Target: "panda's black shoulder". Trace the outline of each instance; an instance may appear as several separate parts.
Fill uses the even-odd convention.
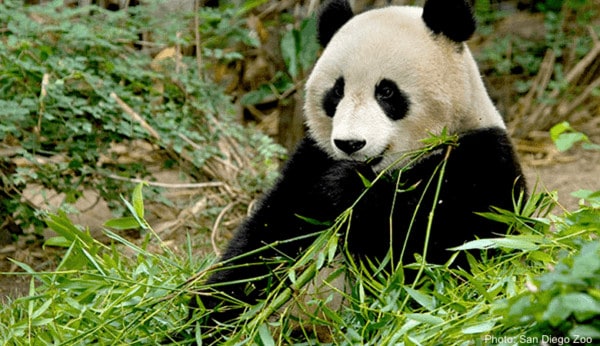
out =
[[[308,191],[321,181],[323,176],[336,162],[318,145],[314,139],[307,134],[298,144],[284,163],[280,171],[279,178],[271,188],[263,194],[260,205],[265,206],[269,209],[283,210],[286,206],[310,203]]]
[[[518,193],[526,190],[526,184],[520,164],[508,134],[505,129],[498,127],[489,127],[475,130],[471,130],[460,135],[457,144],[451,147],[446,168],[444,189],[449,193],[464,196],[466,202],[474,196],[478,196],[488,201],[488,197],[483,198],[480,194],[488,195],[490,200],[497,196],[512,196],[511,191]],[[408,177],[415,181],[431,175],[445,158],[448,153],[444,150],[428,156],[409,170]],[[476,200],[467,202],[476,204]]]
[[[468,131],[460,135],[457,148],[456,159],[471,166],[477,166],[494,165],[505,166],[507,165],[521,173],[521,169],[512,144],[508,134],[504,128],[496,127],[491,127]]]
[[[331,165],[334,160],[326,153],[321,149],[313,138],[307,135],[300,141],[283,166],[281,172],[282,177],[297,176],[295,175],[305,176],[314,170],[318,171]]]
[[[470,171],[473,173],[466,176],[500,195],[505,188],[516,193],[526,190],[526,184],[522,169],[510,138],[508,134],[504,128],[492,127],[467,132],[459,138],[458,146],[451,162],[454,167],[454,174],[463,174]]]

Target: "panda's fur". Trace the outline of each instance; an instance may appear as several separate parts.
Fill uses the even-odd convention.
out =
[[[465,0],[428,0],[424,7],[388,7],[354,15],[347,1],[335,0],[325,2],[319,15],[319,41],[325,48],[306,84],[305,113],[308,132],[284,167],[278,182],[262,199],[250,217],[240,226],[221,259],[229,264],[210,276],[206,284],[214,286],[215,292],[195,297],[190,304],[193,309],[200,303],[207,309],[213,309],[208,324],[237,317],[242,312],[226,302],[231,298],[252,304],[265,297],[265,290],[274,280],[268,274],[275,268],[268,260],[280,256],[297,257],[315,238],[303,238],[290,242],[283,241],[323,230],[324,226],[306,220],[332,221],[355,202],[365,189],[364,179],[374,180],[377,174],[392,165],[389,175],[408,164],[402,155],[423,147],[422,140],[445,130],[458,137],[458,145],[433,151],[403,171],[400,178],[405,191],[399,192],[395,179],[384,177],[371,186],[353,210],[348,234],[339,238],[346,241],[341,245],[358,260],[367,259],[373,262],[381,261],[392,247],[397,258],[405,241],[408,226],[414,218],[404,257],[393,261],[413,262],[413,253],[423,253],[424,238],[435,189],[426,189],[427,182],[442,161],[447,160],[444,178],[435,212],[426,260],[430,263],[444,264],[453,253],[445,250],[478,237],[489,237],[507,232],[507,226],[490,221],[474,213],[490,211],[492,206],[512,210],[514,200],[527,189],[501,117],[487,94],[474,61],[465,42],[476,28],[471,9]],[[274,243],[263,251],[231,261],[241,255]],[[462,253],[454,264],[467,267]],[[255,277],[250,286],[245,281]],[[419,202],[423,207],[414,212]]]

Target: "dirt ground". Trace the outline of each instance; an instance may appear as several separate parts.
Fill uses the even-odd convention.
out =
[[[571,196],[571,193],[581,189],[585,189],[595,191],[600,190],[600,152],[596,152],[577,150],[576,152],[564,154],[556,152],[556,157],[545,163],[541,164],[535,160],[523,158],[524,170],[530,189],[532,189],[537,182],[539,191],[545,190],[558,192],[560,206],[564,207],[567,210],[576,210],[579,200],[575,197]]]

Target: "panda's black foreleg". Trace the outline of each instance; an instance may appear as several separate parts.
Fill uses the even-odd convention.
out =
[[[209,332],[212,327],[220,323],[225,323],[236,318],[247,308],[265,298],[270,288],[279,283],[279,279],[273,273],[279,268],[291,263],[305,250],[311,245],[319,232],[327,228],[324,224],[331,222],[355,201],[365,187],[359,175],[374,175],[369,167],[362,163],[333,160],[320,150],[310,138],[306,138],[288,161],[277,184],[262,198],[257,208],[236,232],[220,260],[219,268],[212,273],[206,282],[208,289],[192,298],[190,305],[190,319],[196,311],[208,313],[202,322],[203,332]],[[320,222],[308,222],[308,218]]]

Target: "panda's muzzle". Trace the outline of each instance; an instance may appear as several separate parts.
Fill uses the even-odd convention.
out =
[[[358,152],[366,146],[367,142],[366,140],[358,140],[352,139],[348,140],[334,139],[333,142],[336,147],[347,155],[349,159],[359,161],[363,161],[371,166],[375,166],[382,162],[383,159],[387,150],[387,148],[377,155],[371,156],[360,155]]]

